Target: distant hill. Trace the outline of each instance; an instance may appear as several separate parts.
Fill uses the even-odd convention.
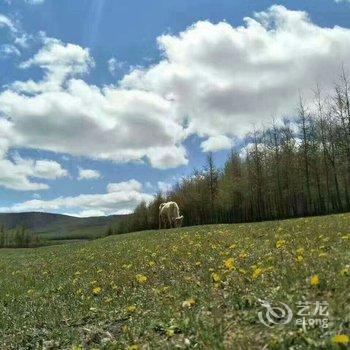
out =
[[[38,234],[47,239],[75,239],[79,238],[83,239],[90,238],[95,238],[104,235],[105,232],[108,226],[112,225],[113,226],[119,221],[126,217],[123,215],[116,215],[101,217],[95,217],[79,218],[66,215],[38,212],[26,212],[22,213],[0,213],[0,226],[3,226],[7,230],[12,230],[18,227],[24,227],[29,230]]]

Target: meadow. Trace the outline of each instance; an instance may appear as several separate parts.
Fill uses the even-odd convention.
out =
[[[328,216],[249,224],[211,225],[168,230],[139,232],[109,237],[86,242],[28,249],[0,249],[0,329],[1,349],[206,349],[342,349],[349,345],[350,309],[350,213]],[[265,326],[259,321],[258,312],[264,310],[258,299],[286,303],[296,315],[298,302],[328,302],[328,328],[317,325],[298,326],[295,322]]]

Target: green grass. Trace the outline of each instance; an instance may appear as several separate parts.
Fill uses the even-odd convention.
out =
[[[50,244],[50,241],[54,240],[58,241],[59,240],[66,240],[85,239],[89,240],[103,237],[106,235],[107,227],[95,226],[91,226],[93,227],[77,228],[73,229],[69,231],[61,232],[53,231],[55,230],[49,231],[42,231],[37,234],[46,243]]]
[[[127,349],[135,345],[134,349],[187,349],[274,349],[321,349],[342,348],[330,341],[335,335],[349,333],[350,311],[349,295],[350,285],[350,214],[323,217],[251,224],[201,226],[181,229],[143,232],[111,237],[88,242],[24,250],[0,250],[0,329],[1,349],[65,349],[78,348]],[[317,326],[303,331],[294,322],[269,328],[258,322],[257,313],[262,309],[257,298],[286,302],[295,312],[297,301],[328,301],[330,328],[324,329]],[[320,285],[310,286],[311,275],[319,275]],[[297,255],[304,257],[302,261],[296,262]],[[229,270],[231,263],[234,259],[233,269]],[[141,284],[143,275],[148,278]],[[275,247],[278,240],[281,248]]]

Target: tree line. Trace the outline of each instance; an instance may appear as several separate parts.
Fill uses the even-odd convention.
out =
[[[14,231],[6,231],[3,225],[0,229],[0,248],[23,248],[36,247],[41,245],[41,241],[37,235],[31,232],[27,231],[24,227],[18,228]]]
[[[178,203],[184,218],[184,225],[197,225],[217,223],[230,223],[282,219],[305,216],[329,214],[350,211],[350,82],[343,71],[332,93],[324,96],[320,88],[316,87],[313,100],[305,103],[301,95],[295,118],[285,118],[278,122],[272,120],[269,126],[254,130],[246,135],[243,150],[232,150],[223,168],[217,169],[212,154],[208,154],[206,164],[203,169],[194,171],[193,175],[179,181],[167,195],[158,194],[150,204],[142,203],[136,208],[134,214],[118,224],[114,230],[118,233],[158,228],[158,207],[161,202],[173,200]]]

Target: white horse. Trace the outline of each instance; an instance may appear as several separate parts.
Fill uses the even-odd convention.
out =
[[[166,229],[167,225],[167,221],[169,224],[171,229],[173,227],[177,228],[182,226],[183,218],[180,214],[179,208],[176,202],[166,202],[168,203],[164,203],[160,204],[159,209],[159,229],[163,228],[162,227],[162,223],[164,223]]]

